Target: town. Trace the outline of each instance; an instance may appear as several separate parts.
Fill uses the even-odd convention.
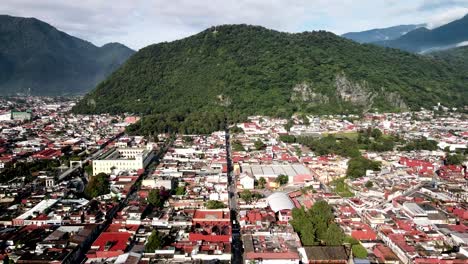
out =
[[[229,125],[225,130],[205,135],[158,134],[134,135],[125,128],[140,121],[140,116],[135,114],[109,115],[77,115],[69,112],[78,99],[62,97],[0,97],[0,249],[5,263],[316,263],[444,263],[449,264],[468,263],[468,174],[467,170],[468,122],[466,114],[439,104],[431,108],[413,112],[387,113],[369,113],[361,115],[297,115],[284,119],[253,115],[243,122]]]

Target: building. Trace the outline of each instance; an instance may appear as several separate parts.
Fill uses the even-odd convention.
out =
[[[255,187],[255,179],[251,176],[247,174],[241,174],[239,178],[240,184],[242,185],[243,189],[254,189]]]
[[[11,111],[7,111],[9,112],[0,113],[0,121],[8,121],[12,120],[12,118]]]
[[[14,120],[24,121],[27,120],[31,120],[32,116],[32,112],[29,110],[25,112],[13,111],[11,113],[11,118]]]
[[[150,145],[146,148],[113,148],[109,150],[93,161],[93,175],[96,175],[100,173],[104,173],[108,174],[112,173],[113,169],[121,171],[132,171],[146,168],[146,167],[154,157],[154,153],[152,149],[149,149]]]
[[[291,210],[295,208],[294,204],[287,194],[282,192],[275,192],[266,198],[267,201],[271,209],[276,213],[282,210]]]
[[[304,247],[308,262],[305,263],[323,263],[338,264],[342,264],[353,263],[351,249],[345,246],[308,246]]]
[[[242,238],[244,245],[244,255],[245,263],[279,264],[299,264],[301,259],[299,252],[300,244],[300,240],[297,234],[287,232],[281,233],[274,233],[272,236],[269,232],[265,234],[265,232],[256,232],[252,234],[245,234]]]
[[[32,219],[34,216],[42,213],[57,202],[59,200],[53,199],[47,199],[42,201],[29,210],[14,219],[13,220],[13,225],[16,226],[21,226],[31,224],[40,224],[40,221],[37,222],[39,223],[35,223]]]
[[[310,180],[314,179],[313,178],[312,172],[306,167],[304,165],[295,163],[296,164],[282,165],[247,165],[243,166],[243,171],[249,175],[253,176],[257,180],[261,178],[270,179],[274,179],[280,175],[284,175],[288,176],[288,183],[299,183],[298,181],[303,183],[306,179]]]

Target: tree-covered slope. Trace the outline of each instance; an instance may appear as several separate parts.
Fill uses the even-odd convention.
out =
[[[180,118],[190,112],[222,112],[228,101],[228,111],[249,114],[289,115],[295,111],[327,113],[358,112],[371,109],[396,110],[408,108],[429,107],[439,102],[452,105],[462,105],[466,82],[458,72],[448,64],[430,58],[390,49],[356,43],[327,32],[310,32],[294,34],[278,32],[260,27],[243,25],[227,25],[208,29],[196,35],[177,41],[152,45],[140,50],[106,80],[101,83],[75,107],[74,111],[82,113],[123,112],[146,113],[179,113],[173,119]]]
[[[134,51],[120,44],[112,43],[99,48],[88,42],[59,31],[48,24],[33,18],[23,18],[0,15],[0,94],[26,93],[30,88],[31,94],[44,95],[58,95],[83,93],[91,89],[121,65]]]
[[[455,65],[461,70],[468,72],[468,46],[463,46],[465,47],[461,47],[448,50],[435,52],[430,54],[429,55],[435,58],[443,60],[448,63]]]

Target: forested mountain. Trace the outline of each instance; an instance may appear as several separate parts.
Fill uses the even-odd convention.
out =
[[[442,51],[435,52],[430,54],[429,55],[435,58],[443,60],[448,63],[455,65],[461,70],[468,72],[468,46],[463,46],[465,47],[461,47]]]
[[[466,16],[460,19],[434,29],[430,30],[426,28],[419,28],[408,33],[397,39],[388,41],[375,42],[375,44],[387,47],[396,48],[412,52],[421,53],[427,53],[438,50],[442,50],[456,47],[458,45],[462,45],[468,41],[468,14]]]
[[[375,29],[368,30],[360,32],[351,32],[343,34],[342,37],[343,37],[356,41],[360,43],[369,43],[381,41],[386,41],[396,39],[409,32],[418,28],[426,26],[424,24],[420,24],[416,25],[400,25],[391,27]]]
[[[34,18],[25,18],[0,15],[0,94],[13,94],[30,92],[35,95],[59,95],[83,93],[95,87],[97,83],[106,78],[109,74],[120,66],[134,51],[118,43],[111,43],[99,48],[91,43],[69,35],[60,31],[48,24]]]
[[[464,105],[467,93],[466,84],[467,73],[459,71],[448,64],[432,58],[366,44],[360,44],[323,31],[292,34],[279,32],[261,27],[244,25],[226,25],[211,28],[193,36],[172,42],[152,45],[142,49],[134,55],[120,68],[88,94],[73,110],[78,113],[131,112],[151,115],[143,125],[147,131],[176,130],[192,132],[197,125],[207,131],[219,125],[224,112],[237,117],[252,114],[263,114],[281,116],[289,116],[294,112],[331,113],[356,113],[369,110],[395,111],[409,108],[430,107],[439,102],[448,105]]]

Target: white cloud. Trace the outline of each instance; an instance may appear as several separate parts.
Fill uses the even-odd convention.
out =
[[[456,47],[459,47],[468,46],[468,41],[463,41],[465,42],[461,42],[456,45]]]
[[[457,7],[449,9],[448,9],[439,13],[438,13],[433,16],[427,21],[428,27],[429,28],[431,29],[439,27],[453,21],[461,18],[467,14],[468,14],[468,8],[466,7]]]
[[[274,29],[293,32],[324,29],[340,34],[350,31],[368,30],[372,28],[430,21],[434,25],[449,21],[467,7],[468,0],[448,0],[444,1],[430,0],[323,0],[132,0],[84,0],[74,1],[52,0],[1,0],[0,13],[18,16],[35,17],[47,22],[72,35],[89,40],[98,45],[114,41],[123,43],[133,48],[140,48],[153,43],[177,39],[191,35],[213,25],[242,23],[260,25]],[[439,15],[432,19],[434,12]]]

